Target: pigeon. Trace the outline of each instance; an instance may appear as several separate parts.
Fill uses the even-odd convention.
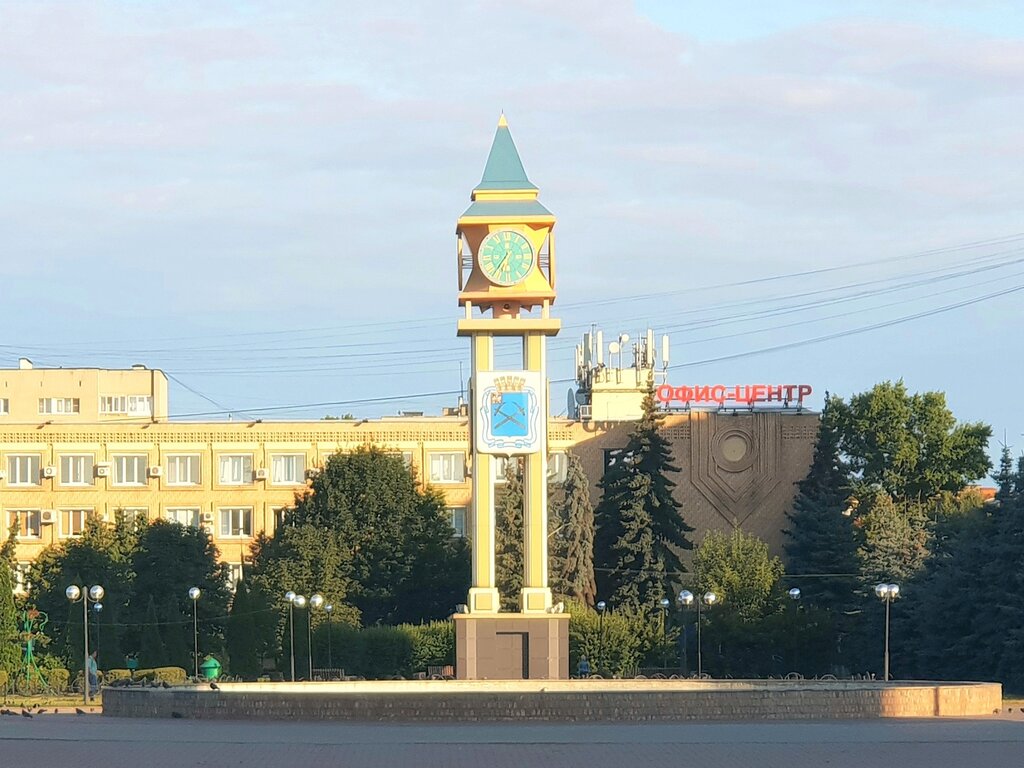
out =
[[[16,716],[14,712],[8,709],[0,709],[0,715],[12,716]]]
[[[166,681],[161,681],[160,686],[161,684],[161,688],[168,689],[172,687],[172,685]]]
[[[85,711],[80,708],[76,707],[75,710],[76,715],[82,715],[87,714]]]
[[[31,713],[24,709],[22,709],[21,714],[24,717],[28,718],[32,718],[33,716]]]
[[[42,714],[47,712],[48,710],[44,708],[40,708],[36,713],[37,714]]]
[[[181,713],[172,710],[171,714],[172,718],[176,719],[180,719],[184,717],[185,716]]]
[[[211,682],[210,684],[210,688],[216,691],[220,690],[220,688],[215,682]]]

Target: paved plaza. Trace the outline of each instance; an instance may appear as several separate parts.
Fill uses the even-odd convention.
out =
[[[127,719],[93,716],[41,715],[32,719],[0,717],[0,753],[2,766],[33,765],[120,768],[163,768],[238,766],[253,768],[401,766],[492,768],[546,766],[593,768],[647,766],[798,768],[802,766],[932,768],[947,766],[1019,766],[1024,754],[1024,718],[1020,714],[980,720],[804,722],[660,725],[537,725],[489,724],[459,725],[365,725]]]

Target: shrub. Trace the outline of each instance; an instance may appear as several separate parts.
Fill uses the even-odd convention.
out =
[[[104,682],[108,683],[122,679],[131,679],[132,675],[131,670],[125,669],[110,669],[102,672],[101,675]]]
[[[357,673],[365,677],[379,679],[393,676],[409,666],[412,655],[413,643],[411,637],[396,627],[381,626],[368,628],[359,633],[363,644],[363,668]]]
[[[651,620],[643,616],[625,611],[607,611],[602,621],[598,613],[584,604],[573,601],[566,606],[571,615],[569,628],[570,670],[574,672],[581,655],[587,655],[592,672],[619,677],[634,675],[643,657],[650,649],[644,647],[645,639],[651,635],[647,626]]]
[[[0,691],[7,692],[10,681],[9,675],[7,671],[3,669],[0,669]]]
[[[70,679],[70,672],[64,668],[55,668],[49,670],[46,674],[47,682],[49,686],[54,692],[61,693],[67,691]]]
[[[408,678],[417,672],[425,672],[429,666],[453,665],[455,661],[455,638],[454,623],[450,621],[434,621],[427,624],[402,624],[397,628],[411,639],[412,647],[408,665],[400,671]]]
[[[151,669],[146,669],[138,670],[134,676],[134,680],[143,680],[151,682],[166,682],[170,684],[181,684],[186,682],[187,678],[187,673],[185,669],[178,667],[158,667]]]

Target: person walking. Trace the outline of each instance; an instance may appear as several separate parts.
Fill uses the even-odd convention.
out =
[[[591,668],[586,656],[581,656],[577,666],[577,677],[583,679],[588,678],[591,673]]]
[[[87,683],[89,687],[89,695],[94,696],[98,693],[99,687],[98,680],[97,651],[93,650],[90,654],[87,661]]]

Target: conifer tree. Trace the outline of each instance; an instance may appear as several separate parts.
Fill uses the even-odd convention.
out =
[[[559,581],[560,593],[567,597],[592,607],[596,601],[597,590],[594,573],[594,544],[595,528],[594,511],[590,498],[589,481],[583,470],[582,463],[576,454],[569,452],[567,456],[567,470],[558,511],[558,520],[562,528],[558,536],[563,544]]]
[[[827,610],[844,611],[851,605],[856,590],[859,565],[857,556],[858,532],[853,523],[853,507],[847,473],[839,452],[840,435],[835,422],[836,403],[826,393],[813,460],[807,476],[799,485],[799,490],[791,511],[786,513],[790,523],[786,532],[787,573],[796,576],[811,576],[803,586],[804,602]]]
[[[257,677],[260,672],[260,660],[257,645],[257,634],[252,601],[247,583],[244,578],[237,583],[235,593],[231,603],[226,632],[226,643],[230,670],[233,675],[248,678]]]
[[[7,672],[9,680],[14,678],[15,673],[20,665],[22,653],[21,644],[18,632],[18,620],[13,591],[13,582],[11,569],[9,563],[5,560],[0,560],[0,670]]]
[[[693,529],[686,523],[672,494],[675,483],[666,476],[680,470],[672,464],[670,444],[659,432],[661,417],[655,404],[653,385],[649,382],[643,402],[643,413],[633,430],[625,448],[613,458],[601,482],[603,495],[595,513],[597,524],[595,568],[600,595],[609,595],[616,607],[625,606],[644,612],[656,611],[659,601],[671,590],[671,581],[684,571],[678,551],[693,549],[688,535]]]
[[[141,636],[141,648],[139,654],[139,663],[141,668],[148,669],[167,665],[167,654],[162,638],[161,628],[155,602],[151,594],[147,604],[144,623]]]
[[[513,457],[505,462],[504,487],[495,509],[495,564],[497,585],[503,610],[516,610],[519,605],[523,583],[523,525],[524,505],[521,463],[519,457]]]

